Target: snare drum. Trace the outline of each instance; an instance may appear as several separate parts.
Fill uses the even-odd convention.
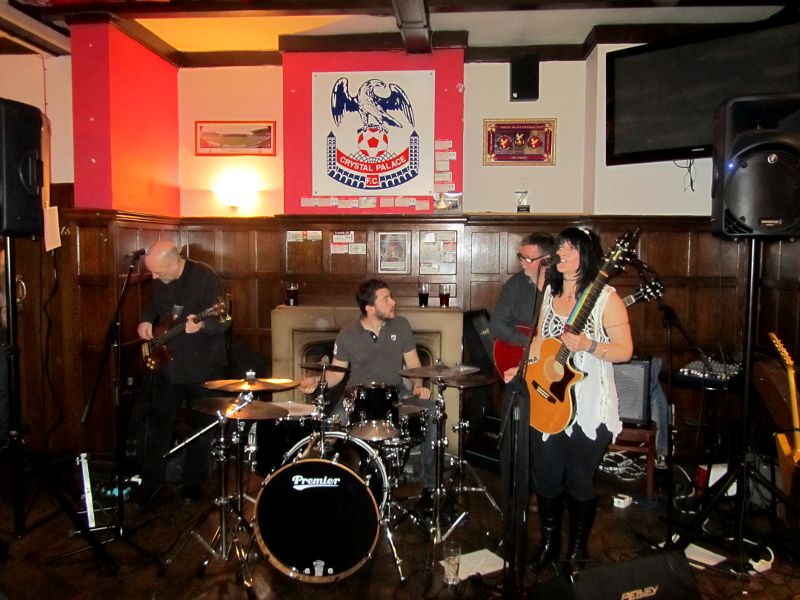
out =
[[[357,571],[371,556],[378,540],[380,520],[389,491],[388,478],[377,452],[366,443],[341,432],[324,433],[324,451],[320,450],[320,434],[315,434],[300,441],[286,454],[288,462],[265,480],[256,500],[255,517],[255,535],[259,546],[272,565],[288,576],[309,583],[325,583],[337,581]]]
[[[351,387],[345,392],[344,403],[345,409],[348,415],[350,434],[354,437],[369,441],[379,441],[393,438],[400,434],[396,426],[399,422],[398,413],[399,402],[397,388],[383,383],[372,382]]]

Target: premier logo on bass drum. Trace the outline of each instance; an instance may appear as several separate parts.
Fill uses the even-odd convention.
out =
[[[305,477],[301,475],[296,475],[292,477],[293,489],[300,491],[312,488],[334,488],[339,486],[341,479],[338,477],[330,477],[326,476],[322,477]]]

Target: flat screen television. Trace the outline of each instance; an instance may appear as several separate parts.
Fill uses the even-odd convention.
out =
[[[711,156],[713,143],[713,121],[715,111],[726,99],[737,96],[800,92],[800,22],[767,26],[762,23],[759,27],[736,28],[723,35],[698,37],[644,45],[607,53],[606,59],[606,165],[690,159]]]

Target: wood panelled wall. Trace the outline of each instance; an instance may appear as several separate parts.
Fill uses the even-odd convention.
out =
[[[411,273],[376,275],[388,281],[401,307],[416,305],[417,280],[456,284],[451,305],[465,311],[487,308],[491,313],[503,282],[519,268],[515,255],[519,241],[532,230],[556,233],[567,225],[587,225],[599,233],[607,249],[622,232],[641,226],[638,256],[658,273],[666,289],[664,301],[674,309],[684,330],[709,354],[742,352],[750,240],[731,240],[713,235],[708,218],[662,217],[487,215],[404,217],[285,216],[249,219],[195,218],[182,220],[127,213],[65,209],[61,210],[62,248],[44,255],[39,241],[16,239],[16,269],[25,279],[30,293],[20,313],[22,415],[30,445],[47,453],[111,451],[115,426],[109,329],[130,262],[126,254],[164,237],[184,247],[188,257],[209,263],[220,273],[232,298],[234,343],[271,361],[271,309],[283,302],[283,281],[298,281],[302,305],[353,305],[356,284],[377,274],[376,232],[410,232]],[[788,241],[764,240],[757,329],[759,343],[769,348],[767,331],[776,331],[793,354],[798,351],[798,245]],[[150,279],[142,263],[134,265],[121,310],[122,412],[126,411],[129,377],[136,389],[142,382],[136,327],[141,307],[147,300]],[[419,242],[422,232],[444,230],[457,232],[457,274],[419,276]],[[658,302],[629,307],[637,355],[667,357],[667,336]],[[355,243],[366,243],[366,254],[336,254],[329,249],[333,232],[352,231]],[[677,329],[671,329],[674,369],[698,357]],[[629,268],[612,281],[623,296],[634,291],[641,283],[635,269]],[[696,393],[678,389],[672,394],[678,411],[695,411]],[[320,231],[322,239],[286,244],[286,231]],[[94,399],[90,399],[96,379],[99,383]]]

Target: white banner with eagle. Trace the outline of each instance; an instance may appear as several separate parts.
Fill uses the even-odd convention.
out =
[[[312,79],[312,184],[314,196],[433,196],[435,76],[433,71],[342,72],[314,73]]]

